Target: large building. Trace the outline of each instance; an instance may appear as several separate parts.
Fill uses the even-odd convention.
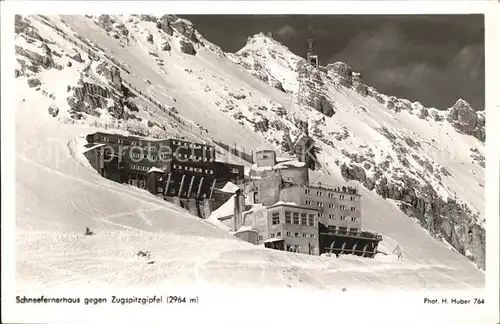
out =
[[[135,136],[127,136],[98,132],[87,136],[87,141],[90,148],[86,153],[87,158],[102,176],[115,181],[129,184],[144,188],[156,195],[184,198],[210,198],[216,182],[222,182],[242,179],[245,173],[242,166],[215,161],[215,150],[214,146],[202,143],[195,143],[180,139],[172,138],[156,140],[143,138]]]
[[[309,185],[308,169],[303,163],[292,161],[277,162],[275,152],[266,150],[256,153],[256,163],[250,172],[250,176],[245,185],[244,190],[250,204],[261,204],[264,208],[257,212],[249,211],[243,215],[243,225],[252,226],[259,231],[259,242],[265,242],[267,246],[277,249],[312,254],[333,253],[338,255],[346,253],[367,256],[375,256],[378,242],[382,239],[380,235],[362,231],[361,198],[356,189],[347,186],[337,187],[331,187],[320,184],[314,185]],[[246,221],[249,216],[256,218],[252,222]],[[309,222],[310,215],[314,215],[314,222]],[[259,217],[267,221],[256,222]]]

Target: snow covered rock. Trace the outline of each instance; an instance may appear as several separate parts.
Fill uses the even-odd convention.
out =
[[[162,51],[171,51],[171,47],[169,43],[166,40],[162,45]]]
[[[41,85],[41,81],[39,79],[35,78],[31,78],[27,80],[27,82],[30,88],[34,88],[39,86]]]
[[[340,84],[346,87],[349,87],[353,85],[352,74],[352,70],[350,66],[343,62],[334,62],[336,63],[326,65],[326,69],[329,74],[334,76]]]
[[[157,19],[154,15],[146,14],[141,14],[143,15],[139,15],[139,19],[142,21],[152,22],[156,22],[157,20]]]
[[[82,58],[80,53],[77,53],[74,55],[70,57],[77,62],[82,63],[84,63],[84,60]]]
[[[182,52],[191,55],[196,55],[197,53],[192,43],[188,41],[184,40],[181,40],[180,43]]]
[[[478,115],[466,101],[462,99],[458,99],[456,103],[451,107],[448,113],[447,120],[458,130],[464,133],[475,136],[475,137],[484,142],[485,141],[484,118],[484,114],[481,118],[481,124]]]

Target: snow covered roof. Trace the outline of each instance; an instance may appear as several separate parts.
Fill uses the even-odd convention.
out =
[[[243,226],[239,228],[234,234],[248,231],[252,231],[257,232],[259,231],[255,229],[250,226]]]
[[[277,202],[271,206],[272,208],[272,206],[285,205],[290,205],[299,206],[298,204],[294,202],[289,202],[279,201]]]
[[[217,209],[210,214],[210,217],[214,217],[218,219],[233,215],[234,213],[234,197],[237,195],[232,195],[231,198],[222,205]]]
[[[272,205],[267,207],[268,209],[271,208],[282,206],[294,207],[297,208],[311,210],[318,211],[319,209],[315,207],[302,206],[297,204],[293,202],[286,202],[280,201]]]
[[[84,153],[88,152],[96,148],[101,147],[106,145],[104,144],[96,144],[90,147],[84,148],[83,148],[81,152]]]
[[[305,163],[299,161],[295,159],[296,160],[288,160],[280,162],[273,166],[268,166],[258,167],[257,164],[253,164],[251,168],[252,170],[259,171],[267,171],[275,169],[284,169],[292,167],[304,167]]]
[[[151,169],[147,172],[149,173],[153,172],[157,172],[164,173],[164,170],[160,169],[156,167],[151,167]]]
[[[241,188],[238,187],[238,186],[231,182],[227,182],[221,190],[220,188],[220,191],[230,193],[234,193]]]
[[[269,243],[276,242],[284,240],[283,238],[269,238],[265,240],[264,239],[263,243]]]

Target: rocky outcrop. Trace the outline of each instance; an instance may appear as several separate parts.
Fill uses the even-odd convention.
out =
[[[370,190],[374,189],[381,197],[396,200],[400,202],[399,206],[402,211],[409,216],[417,218],[423,227],[427,229],[434,236],[443,238],[459,252],[473,261],[481,268],[485,269],[485,229],[475,223],[475,216],[465,204],[460,204],[452,199],[444,201],[430,185],[423,186],[415,180],[405,176],[398,178],[404,185],[396,185],[392,183],[379,171],[374,172],[374,179],[368,178],[363,168],[356,165],[344,165],[340,166],[343,179],[359,181]]]
[[[157,28],[160,29],[166,33],[171,36],[173,35],[174,31],[171,25],[171,23],[177,19],[178,18],[174,15],[163,15],[156,23]]]
[[[147,42],[151,43],[152,44],[154,43],[153,36],[152,34],[148,34],[147,39],[146,37]]]
[[[328,64],[326,67],[327,73],[335,77],[340,84],[346,87],[350,87],[353,85],[352,74],[352,70],[350,66],[345,63],[341,62],[336,62],[332,64]]]
[[[122,35],[126,37],[129,35],[129,31],[124,24],[118,24],[116,27],[116,28],[119,32]]]
[[[354,86],[354,90],[359,94],[363,96],[367,96],[368,95],[367,86],[364,84],[360,83],[356,83]]]
[[[79,86],[73,88],[73,96],[67,98],[68,105],[70,106],[71,110],[70,112],[80,112],[99,117],[100,115],[96,109],[100,108],[105,110],[108,106],[108,99],[115,99],[111,92],[107,89],[100,86],[96,84],[84,82],[81,79],[79,82]]]
[[[166,40],[162,45],[162,46],[161,50],[164,51],[171,51],[171,46]]]
[[[56,68],[54,69],[62,70],[62,66],[56,63],[53,59],[51,55],[41,55],[35,52],[28,50],[16,45],[15,48],[15,53],[18,55],[26,57],[31,63],[33,65],[36,67],[41,67],[45,69]]]
[[[142,21],[153,22],[155,23],[158,19],[153,15],[147,14],[142,14],[144,15],[139,15],[139,19]]]
[[[114,21],[111,19],[109,15],[105,14],[101,15],[99,15],[97,20],[96,24],[102,28],[107,32],[109,32],[113,30],[113,25]]]
[[[40,42],[45,42],[45,39],[41,37],[38,33],[38,32],[31,24],[20,15],[15,15],[15,33],[18,34],[23,34],[35,40],[42,41]]]
[[[422,107],[419,112],[419,116],[417,116],[421,119],[425,119],[429,116],[428,109],[424,107]]]
[[[300,162],[304,162],[307,167],[312,170],[315,170],[320,167],[317,157],[318,152],[319,154],[319,148],[315,144],[314,140],[308,135],[304,134],[298,139],[294,145],[293,150],[296,156]]]
[[[180,48],[182,52],[191,55],[196,55],[197,53],[192,43],[188,41],[182,40],[180,42],[181,48]]]
[[[57,117],[57,116],[59,112],[59,108],[55,106],[50,105],[48,109],[48,113],[53,117]]]
[[[80,53],[78,53],[76,54],[72,56],[71,55],[71,59],[72,59],[80,63],[84,63],[84,60],[82,58]]]
[[[31,78],[27,80],[28,85],[30,88],[34,88],[39,86],[41,85],[41,81],[39,79],[35,78]]]
[[[450,124],[457,130],[461,132],[475,137],[484,142],[485,140],[485,130],[484,126],[485,122],[484,115],[480,113],[475,112],[469,104],[463,99],[459,99],[450,109],[448,113],[447,119]]]
[[[107,63],[105,62],[101,62],[96,68],[96,72],[101,75],[107,78],[110,82],[113,87],[121,91],[122,85],[122,79],[120,74],[120,70],[115,66],[109,67]]]

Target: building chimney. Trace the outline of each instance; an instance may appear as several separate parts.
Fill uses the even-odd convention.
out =
[[[239,228],[240,222],[241,219],[243,206],[241,206],[241,200],[240,198],[242,195],[241,189],[239,189],[235,192],[234,201],[234,217],[233,215],[234,221],[234,229],[236,232]]]

